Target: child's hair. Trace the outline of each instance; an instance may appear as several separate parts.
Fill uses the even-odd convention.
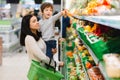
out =
[[[42,13],[43,13],[44,9],[50,7],[53,9],[53,4],[52,4],[48,2],[44,2],[44,4],[43,2],[40,8]]]

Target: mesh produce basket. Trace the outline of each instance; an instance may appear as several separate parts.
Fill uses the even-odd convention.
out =
[[[47,69],[44,67],[40,66],[39,62],[37,62],[33,60],[32,61],[30,68],[28,72],[28,75],[27,76],[29,80],[60,80],[64,77],[61,73],[57,71],[55,72],[51,70]]]

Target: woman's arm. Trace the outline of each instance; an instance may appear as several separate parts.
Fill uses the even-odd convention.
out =
[[[43,51],[39,48],[38,44],[35,39],[31,36],[27,36],[25,39],[25,46],[27,46],[27,49],[28,47],[31,52],[31,54],[32,52],[34,56],[38,58],[36,59],[40,59],[38,60],[41,61],[45,63],[49,64],[50,58],[49,60],[49,56],[48,58],[44,52],[43,54]],[[51,66],[54,66],[55,64],[53,60],[52,59]],[[41,42],[41,44],[42,44],[42,43]]]

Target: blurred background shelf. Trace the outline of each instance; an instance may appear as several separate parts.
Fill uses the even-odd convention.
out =
[[[3,52],[6,52],[4,53],[8,52],[12,52],[20,48],[21,47],[19,41],[20,31],[21,27],[20,29],[21,24],[21,20],[20,19],[12,18],[14,19],[10,19],[0,20],[0,37],[2,37],[3,48]]]

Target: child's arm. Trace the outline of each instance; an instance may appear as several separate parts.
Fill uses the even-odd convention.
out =
[[[53,21],[54,21],[58,20],[61,16],[65,15],[65,10],[62,11],[53,16],[52,17]]]

